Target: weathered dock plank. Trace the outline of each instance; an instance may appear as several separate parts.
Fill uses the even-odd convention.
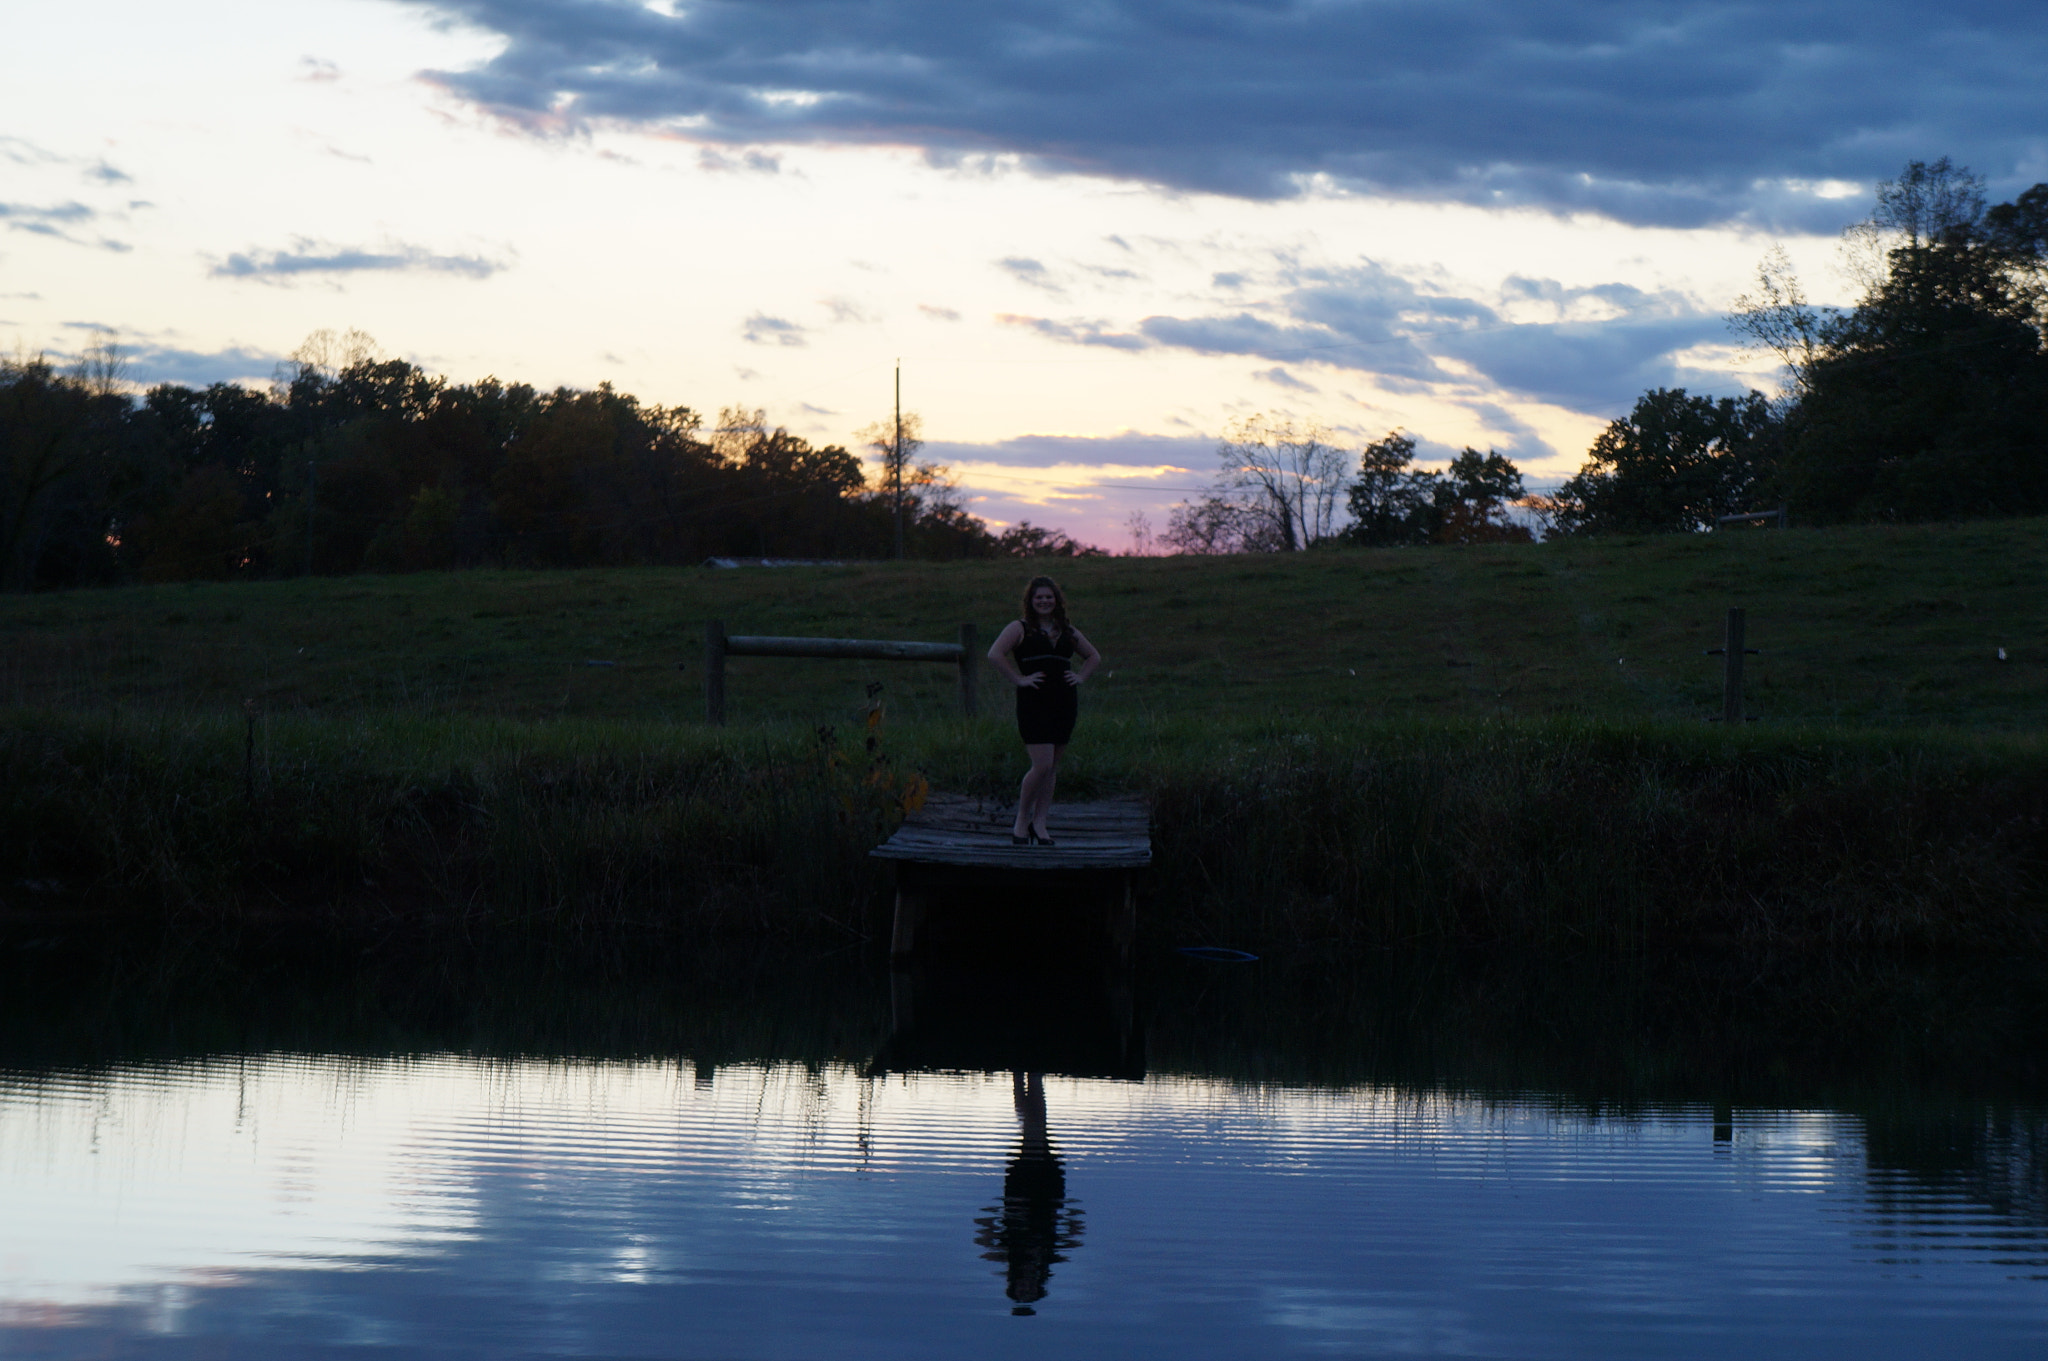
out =
[[[895,862],[897,888],[891,950],[895,956],[907,956],[915,947],[933,892],[944,890],[948,899],[975,885],[985,886],[1001,877],[987,871],[1043,871],[1060,879],[1095,885],[1106,910],[1109,939],[1119,960],[1129,963],[1137,914],[1132,876],[1151,864],[1150,807],[1139,798],[1054,804],[1047,822],[1055,845],[1013,845],[1010,834],[1015,804],[950,795],[933,795],[882,845],[870,852],[874,857]]]
[[[921,864],[995,868],[1081,871],[1139,869],[1151,864],[1149,808],[1141,798],[1054,804],[1047,823],[1056,845],[1014,846],[1009,837],[1015,805],[954,795],[933,795],[920,810],[909,815],[891,838],[870,853],[876,858]]]

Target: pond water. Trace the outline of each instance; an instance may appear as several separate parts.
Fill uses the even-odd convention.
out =
[[[118,1034],[107,1051],[55,1049],[13,1010],[0,1104],[0,1355],[841,1357],[1120,1356],[2039,1356],[2048,1345],[2048,1219],[2037,1147],[2048,1122],[2031,1102],[1891,1085],[1869,1100],[1686,1101],[1684,1086],[1602,1102],[1564,1080],[1499,1082],[1516,1061],[1465,1037],[1451,1069],[1494,1066],[1494,1078],[1418,1080],[1409,1061],[1316,1077],[1275,1031],[1241,1025],[1226,983],[1193,971],[1149,990],[1115,978],[1067,980],[1038,1015],[995,987],[895,980],[855,964],[844,992],[712,997],[681,1019],[647,1020],[659,981],[609,990],[508,988],[430,1020],[330,996],[332,1048],[314,1015],[255,1045],[222,1038],[276,1024],[290,987],[212,988],[206,1002],[102,1000],[44,1023]],[[1287,986],[1301,1034],[1368,1022]],[[560,1043],[493,1032],[476,1007],[513,1015],[552,1012]]]

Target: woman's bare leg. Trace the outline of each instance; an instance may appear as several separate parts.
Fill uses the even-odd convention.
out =
[[[1027,744],[1025,749],[1032,765],[1020,785],[1013,836],[1022,836],[1043,825],[1043,809],[1049,805],[1058,753],[1062,749],[1049,744]]]
[[[1064,751],[1064,744],[1049,747],[1050,754],[1041,783],[1038,788],[1031,820],[1033,830],[1042,838],[1049,838],[1047,818],[1054,796],[1059,761]]]

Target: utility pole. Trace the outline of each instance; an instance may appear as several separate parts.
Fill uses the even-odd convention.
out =
[[[895,370],[895,431],[891,458],[894,480],[894,523],[895,557],[900,560],[905,554],[903,516],[903,461],[901,395],[901,362],[898,358]]]

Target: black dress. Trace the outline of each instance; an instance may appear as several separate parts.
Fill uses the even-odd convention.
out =
[[[1021,674],[1041,674],[1046,678],[1034,687],[1019,686],[1016,691],[1016,712],[1020,736],[1026,745],[1050,744],[1063,746],[1070,741],[1078,711],[1077,688],[1065,679],[1077,646],[1072,628],[1064,628],[1057,639],[1050,640],[1042,631],[1027,623],[1012,655]]]

